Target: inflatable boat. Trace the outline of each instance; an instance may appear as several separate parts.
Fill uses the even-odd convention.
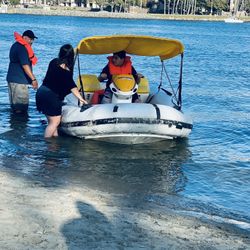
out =
[[[62,112],[61,131],[69,135],[87,139],[98,140],[115,143],[124,144],[129,144],[150,143],[163,140],[188,137],[193,127],[191,118],[182,112],[182,100],[181,96],[182,88],[182,74],[184,46],[180,41],[176,40],[146,36],[122,35],[115,35],[113,36],[98,36],[86,38],[80,41],[76,50],[76,57],[78,57],[79,76],[77,82],[79,88],[89,104],[80,107],[74,96],[70,95],[65,98],[65,104]],[[165,74],[170,84],[170,88],[166,90],[161,81],[155,91],[150,91],[150,86],[149,81],[145,75],[137,85],[129,75],[123,75],[117,76],[118,80],[111,83],[111,89],[113,93],[112,102],[105,104],[101,104],[104,86],[98,80],[97,75],[85,74],[81,74],[79,63],[79,54],[92,54],[96,55],[113,53],[123,50],[132,55],[147,56],[152,56],[159,57],[162,63],[161,78]],[[177,89],[174,89],[166,71],[164,61],[179,55],[181,57],[179,81],[177,85]],[[132,103],[132,95],[137,93],[139,97],[140,103]]]

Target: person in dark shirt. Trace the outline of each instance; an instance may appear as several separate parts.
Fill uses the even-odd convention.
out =
[[[107,80],[106,87],[102,101],[103,105],[105,103],[110,103],[112,99],[112,92],[109,86],[112,82],[112,76],[115,75],[124,74],[128,74],[133,75],[134,78],[137,84],[138,83],[139,84],[141,76],[142,78],[143,76],[142,75],[137,73],[133,66],[129,56],[126,56],[126,52],[124,51],[121,51],[113,53],[113,56],[108,57],[109,62],[108,63],[103,69],[101,73],[98,77],[98,80],[101,82],[105,80]],[[137,93],[133,95],[132,101],[135,102],[140,102],[139,98]]]
[[[73,47],[69,44],[64,44],[60,49],[58,58],[53,59],[49,64],[47,72],[42,84],[39,88],[36,94],[36,103],[38,111],[43,112],[46,116],[48,121],[48,125],[45,130],[44,137],[47,138],[55,136],[58,136],[58,130],[57,130],[61,120],[62,106],[62,102],[65,96],[72,93],[78,98],[81,104],[87,104],[79,92],[73,78],[74,51]]]
[[[31,47],[33,43],[35,38],[37,38],[31,30],[26,30],[22,36],[15,31],[14,35],[16,42],[12,46],[10,50],[9,56],[10,60],[9,66],[7,74],[7,78],[9,93],[9,97],[12,110],[16,113],[23,113],[27,112],[28,108],[29,100],[29,96],[28,85],[32,85],[33,89],[38,89],[38,83],[32,71],[32,65],[36,64],[37,60]]]

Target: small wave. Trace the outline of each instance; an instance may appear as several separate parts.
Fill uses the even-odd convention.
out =
[[[250,223],[243,221],[238,220],[224,217],[217,216],[215,215],[211,215],[200,212],[188,211],[177,211],[177,213],[185,215],[188,215],[199,218],[203,220],[205,219],[206,220],[210,222],[221,223],[225,224],[229,224],[245,230],[250,231]]]
[[[148,201],[162,206],[163,206],[180,214],[188,215],[211,222],[222,223],[233,225],[245,230],[250,231],[250,217],[242,215],[237,212],[228,209],[224,207],[212,204],[208,202],[202,202],[198,200],[187,198],[180,196],[168,195],[170,196],[151,195],[144,198]]]

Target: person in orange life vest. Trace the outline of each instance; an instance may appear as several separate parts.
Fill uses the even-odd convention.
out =
[[[32,85],[32,86],[35,91],[38,87],[38,83],[32,71],[32,66],[37,63],[37,59],[31,47],[35,39],[37,39],[32,30],[27,30],[21,35],[14,31],[14,36],[16,41],[10,49],[9,57],[10,59],[9,66],[7,74],[7,78],[9,93],[10,104],[12,109],[15,113],[26,113],[28,109],[29,101],[29,96],[28,85]]]
[[[108,63],[103,69],[101,73],[98,77],[98,80],[101,82],[105,80],[107,80],[106,88],[104,92],[104,96],[102,100],[102,103],[110,103],[112,98],[112,92],[110,88],[109,87],[112,81],[112,75],[127,74],[132,74],[134,77],[136,82],[139,84],[141,76],[142,78],[143,76],[142,75],[137,73],[133,66],[129,56],[126,56],[126,52],[124,51],[121,51],[113,53],[113,56],[108,57],[109,62]],[[137,93],[133,95],[132,101],[135,102],[140,102],[139,98]]]

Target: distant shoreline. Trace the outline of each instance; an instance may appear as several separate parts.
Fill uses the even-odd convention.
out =
[[[147,19],[166,20],[189,21],[223,21],[228,17],[224,16],[198,15],[171,15],[142,13],[113,13],[104,11],[96,12],[89,11],[79,8],[75,9],[59,7],[43,8],[12,8],[8,7],[5,11],[0,11],[0,14],[22,14],[35,15],[58,16],[74,16],[79,17],[102,18],[107,18],[130,19]],[[250,17],[243,17],[239,18],[245,22],[250,22]]]

